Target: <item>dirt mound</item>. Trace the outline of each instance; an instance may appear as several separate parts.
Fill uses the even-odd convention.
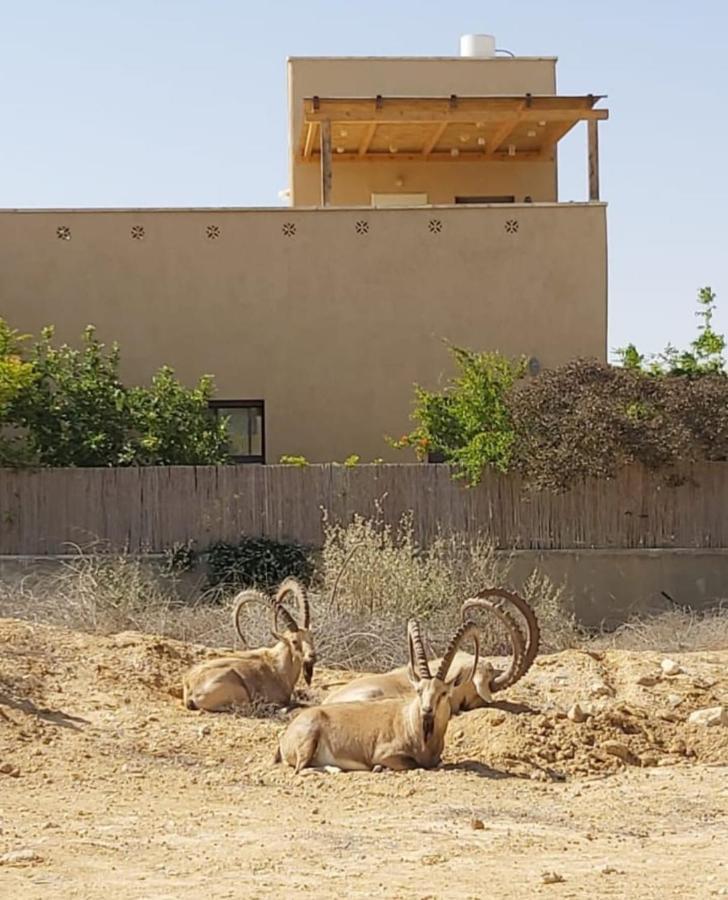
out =
[[[704,765],[728,762],[728,728],[689,725],[690,711],[727,702],[726,652],[676,655],[667,675],[660,654],[611,651],[599,654],[571,651],[543,658],[497,707],[466,713],[451,722],[443,767],[431,772],[298,776],[271,761],[286,715],[258,719],[229,714],[209,715],[183,710],[179,697],[183,670],[214,651],[157,636],[127,633],[104,637],[0,619],[0,883],[6,893],[32,899],[53,896],[116,897],[281,897],[313,890],[316,896],[479,897],[487,884],[489,895],[507,898],[542,895],[544,870],[563,876],[571,896],[712,896],[724,882],[728,827],[724,769]],[[349,674],[319,669],[311,692],[314,700]]]
[[[539,659],[527,677],[493,708],[473,711],[453,719],[448,733],[446,763],[487,767],[509,774],[543,780],[562,780],[612,772],[624,766],[663,766],[691,761],[728,763],[728,728],[693,725],[687,721],[692,710],[725,704],[728,684],[725,673],[726,653],[680,654],[668,663],[659,654],[616,651],[593,652],[567,651]],[[109,720],[109,711],[135,735],[134,750],[160,755],[190,752],[188,731],[195,720],[179,704],[181,673],[196,661],[221,651],[130,631],[110,636],[93,636],[10,620],[0,623],[0,698],[1,722],[19,730],[22,745],[59,740],[47,729],[57,721],[101,727]],[[283,717],[261,720],[219,715],[208,719],[218,735],[217,745],[248,761],[267,765]],[[342,674],[320,669],[311,698],[324,697],[327,684],[342,682]],[[5,739],[5,752],[14,752]]]

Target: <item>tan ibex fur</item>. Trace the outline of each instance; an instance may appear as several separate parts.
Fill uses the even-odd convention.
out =
[[[298,772],[305,767],[333,767],[344,770],[370,770],[376,767],[393,769],[430,768],[437,766],[441,758],[447,727],[452,714],[450,694],[456,684],[445,680],[459,644],[467,637],[475,642],[474,668],[478,660],[478,628],[472,623],[464,623],[455,633],[435,675],[431,674],[417,621],[411,620],[408,625],[409,673],[411,684],[409,695],[396,699],[386,699],[369,702],[350,702],[306,709],[295,718],[281,738],[276,761],[284,761]]]
[[[310,611],[305,589],[296,579],[290,578],[283,582],[273,598],[254,590],[241,591],[235,599],[234,624],[241,641],[245,642],[240,625],[240,613],[247,604],[254,602],[270,607],[273,617],[273,633],[277,640],[275,646],[243,651],[221,658],[203,661],[187,672],[183,679],[183,701],[186,708],[216,711],[232,707],[244,707],[257,703],[285,706],[289,703],[302,671],[307,684],[311,682],[316,658],[313,640],[310,630]],[[287,594],[292,594],[298,600],[300,611],[300,622],[296,621],[282,603]],[[283,631],[278,631],[278,617],[283,618]]]
[[[458,651],[450,669],[451,680],[455,682],[450,695],[453,714],[485,706],[492,701],[492,695],[513,685],[524,676],[531,666],[538,650],[539,630],[535,614],[526,601],[515,593],[499,589],[485,589],[462,605],[462,617],[464,622],[472,611],[481,610],[492,614],[503,624],[508,632],[512,647],[512,660],[505,672],[497,672],[488,660],[481,660],[473,669],[473,657],[466,653]],[[324,705],[337,704],[345,702],[405,697],[411,695],[413,689],[408,673],[408,667],[404,666],[387,673],[359,677],[332,692],[324,699]],[[522,632],[516,620],[509,610],[504,608],[506,603],[512,605],[522,616],[526,625],[526,635]],[[498,602],[491,601],[497,596]]]

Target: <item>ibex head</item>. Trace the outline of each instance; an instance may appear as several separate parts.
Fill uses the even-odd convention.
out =
[[[408,622],[409,676],[418,697],[423,729],[423,737],[425,745],[434,733],[443,734],[451,714],[450,695],[453,689],[469,678],[473,679],[477,670],[479,657],[479,643],[477,626],[471,622],[464,622],[455,632],[440,663],[437,673],[433,676],[430,669],[418,621],[413,619]],[[467,638],[473,639],[475,650],[472,670],[459,673],[458,677],[451,682],[447,682],[447,675],[459,646]]]
[[[240,621],[242,609],[251,602],[266,605],[271,611],[273,618],[271,632],[277,641],[287,646],[293,659],[301,665],[305,681],[310,686],[313,675],[316,658],[313,636],[310,630],[310,607],[305,588],[296,578],[288,577],[281,584],[273,597],[252,589],[243,591],[237,596],[233,617],[235,629],[241,641],[246,644]],[[295,598],[299,609],[299,622],[284,604],[290,593]]]
[[[317,658],[312,634],[310,630],[310,606],[305,588],[295,577],[288,577],[280,585],[273,600],[275,605],[274,628],[274,634],[278,640],[288,643],[292,653],[302,659],[302,665],[304,678],[307,685],[311,685],[315,664]],[[296,621],[283,604],[284,600],[290,594],[295,597],[299,612],[299,622]],[[278,632],[278,615],[282,617],[284,625],[284,631]]]

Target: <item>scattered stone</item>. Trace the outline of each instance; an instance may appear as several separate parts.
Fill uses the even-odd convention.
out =
[[[0,865],[25,865],[25,864],[41,862],[42,858],[36,851],[28,849],[23,849],[8,852],[0,856]]]
[[[642,767],[652,767],[660,765],[660,758],[657,754],[651,753],[644,753],[640,758],[640,762]]]
[[[567,712],[567,718],[576,723],[582,723],[595,713],[592,704],[588,702],[584,702],[576,701]]]
[[[592,697],[605,697],[614,695],[612,690],[604,681],[594,681],[590,687],[590,693]]]
[[[683,669],[678,663],[673,660],[667,658],[662,660],[661,667],[663,674],[668,677],[673,677],[682,673]]]
[[[209,725],[206,724],[199,727],[198,732],[199,737],[203,737],[208,735],[211,733],[211,729]]]
[[[637,684],[643,686],[648,687],[652,687],[658,684],[660,680],[660,676],[655,674],[645,674],[637,679]]]
[[[687,720],[689,724],[707,727],[718,726],[728,726],[728,708],[721,706],[699,709],[691,713]]]
[[[618,874],[624,874],[618,870],[614,867],[609,865],[604,865],[600,870],[601,874],[605,875]]]
[[[18,778],[20,774],[20,771],[18,767],[14,766],[10,763],[3,763],[0,767],[0,774],[6,775],[10,777]]]
[[[601,748],[607,753],[616,757],[626,764],[633,765],[640,765],[640,761],[630,749],[624,744],[618,741],[609,740],[601,743]]]
[[[470,827],[474,830],[484,830],[485,828],[484,822],[480,819],[476,817],[472,817],[470,820]]]
[[[672,693],[667,695],[666,700],[668,705],[672,708],[679,706],[683,702],[684,698],[683,696],[676,694]]]
[[[566,880],[561,874],[555,871],[546,871],[541,874],[542,883],[547,884],[551,884],[562,883]]]

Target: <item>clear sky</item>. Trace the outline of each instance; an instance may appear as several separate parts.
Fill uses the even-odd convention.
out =
[[[528,0],[492,2],[425,0],[368,0],[363,5],[331,0],[248,2],[229,0],[0,0],[0,207],[187,206],[278,206],[278,191],[287,186],[286,57],[290,55],[457,55],[460,33],[495,33],[498,45],[521,55],[558,55],[558,89],[564,93],[606,93],[612,119],[600,126],[603,198],[609,202],[610,348],[632,339],[644,350],[659,350],[669,339],[682,346],[694,335],[694,297],[699,285],[712,284],[722,303],[716,325],[728,329],[728,0],[606,0]],[[564,140],[560,154],[561,199],[586,199],[585,125]]]

